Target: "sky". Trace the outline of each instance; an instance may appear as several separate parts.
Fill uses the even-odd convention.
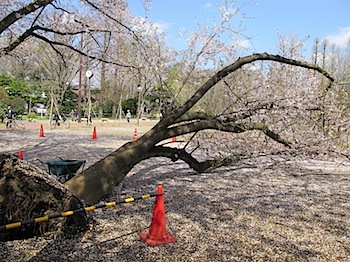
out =
[[[230,22],[235,26],[243,25],[245,28],[244,34],[253,38],[249,40],[243,39],[242,44],[252,52],[263,52],[276,53],[278,44],[278,35],[286,36],[295,35],[300,40],[305,41],[306,55],[311,54],[315,39],[319,38],[321,41],[325,39],[339,47],[345,47],[350,38],[350,0],[237,0],[233,8],[239,8],[239,14]],[[196,28],[195,23],[195,19],[210,26],[213,17],[219,17],[218,6],[225,1],[223,0],[152,0],[151,9],[148,16],[159,28],[167,34],[167,43],[176,49],[180,49],[184,48],[184,38],[180,36],[180,28],[191,29]],[[133,14],[144,17],[146,13],[139,0],[128,0],[129,7]]]

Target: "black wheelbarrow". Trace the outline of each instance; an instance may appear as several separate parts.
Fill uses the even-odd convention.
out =
[[[86,160],[73,160],[59,159],[61,160],[43,161],[39,160],[44,166],[46,170],[46,166],[47,164],[48,172],[50,175],[52,174],[56,176],[58,181],[62,182],[62,183],[72,178],[78,170],[82,167],[82,172],[84,169],[84,165],[85,167]]]

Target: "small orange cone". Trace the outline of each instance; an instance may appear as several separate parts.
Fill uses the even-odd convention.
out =
[[[158,185],[157,194],[154,206],[153,215],[151,224],[149,232],[144,232],[139,234],[140,238],[144,240],[149,246],[157,246],[166,244],[171,243],[176,241],[176,238],[169,234],[166,230],[166,223],[164,203],[164,199],[162,185]]]
[[[139,140],[138,139],[137,128],[135,128],[134,133],[133,141]]]
[[[93,135],[92,136],[92,140],[97,140],[96,126],[94,126]]]
[[[175,135],[172,139],[172,142],[176,142],[177,140],[176,136]]]
[[[23,152],[24,151],[20,150],[18,152],[18,158],[23,160],[24,159],[23,156]]]
[[[40,133],[39,137],[46,137],[44,135],[44,131],[43,126],[41,123],[40,129]]]

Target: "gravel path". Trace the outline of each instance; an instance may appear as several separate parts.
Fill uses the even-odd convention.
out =
[[[198,175],[183,162],[172,162],[164,158],[155,158],[144,161],[135,166],[115,192],[122,192],[121,198],[155,192],[159,183],[163,184],[168,232],[177,238],[177,242],[159,247],[149,247],[139,238],[138,233],[147,231],[151,221],[154,198],[97,210],[87,213],[91,221],[89,231],[74,236],[53,238],[50,234],[37,238],[0,243],[0,260],[5,261],[192,261],[350,261],[350,163],[310,161],[279,157],[270,157],[244,161]],[[2,152],[17,154],[18,150],[23,150],[24,158],[40,167],[42,165],[33,159],[49,160],[56,156],[87,160],[87,166],[92,164],[126,142],[132,139],[133,128],[119,130],[115,127],[103,128],[97,128],[98,140],[91,140],[92,129],[62,130],[45,131],[45,138],[39,138],[39,130],[12,131],[1,131]]]

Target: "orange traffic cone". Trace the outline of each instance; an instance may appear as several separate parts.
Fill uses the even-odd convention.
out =
[[[166,223],[164,203],[164,199],[162,185],[158,185],[157,194],[154,206],[152,221],[150,227],[149,232],[144,232],[139,234],[140,238],[144,240],[149,246],[157,246],[174,242],[176,241],[176,238],[169,234],[166,230]]]
[[[23,156],[23,152],[24,151],[20,150],[18,152],[18,158],[23,160],[24,159]]]
[[[43,126],[41,123],[40,129],[40,133],[39,137],[46,137],[44,135],[44,131]]]
[[[176,142],[177,140],[176,136],[175,135],[172,139],[172,142]]]
[[[92,136],[92,140],[97,140],[96,127],[97,126],[94,126],[93,135]]]
[[[137,128],[135,128],[134,133],[133,141],[139,140],[138,139]]]

